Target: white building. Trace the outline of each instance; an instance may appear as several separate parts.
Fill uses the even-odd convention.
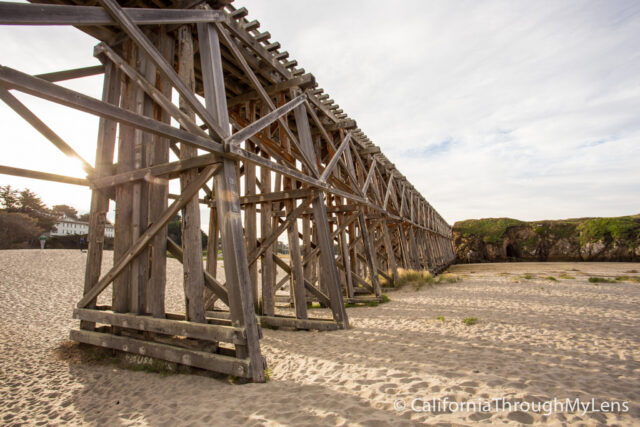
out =
[[[72,219],[64,216],[59,222],[55,224],[55,230],[51,231],[50,236],[76,235],[87,235],[89,230],[89,223]],[[115,233],[113,225],[107,223],[105,226],[105,237],[109,237],[113,238]]]

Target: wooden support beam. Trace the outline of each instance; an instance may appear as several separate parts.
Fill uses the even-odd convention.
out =
[[[85,179],[65,176],[61,175],[30,170],[0,165],[0,174],[10,175],[35,179],[45,180],[49,181],[69,184],[83,186],[89,186],[89,181]]]
[[[166,260],[168,231],[167,227],[163,227],[154,238],[151,245],[151,264],[147,300],[148,310],[154,317],[161,318],[165,317],[166,267]],[[168,182],[161,180],[152,180],[150,184],[149,209],[149,223],[155,223],[168,205]],[[169,162],[169,151],[170,143],[169,139],[154,135],[150,156],[150,168]],[[161,55],[172,65],[175,55],[175,45],[174,38],[166,33],[166,29],[161,29],[158,36],[158,45]],[[165,98],[170,99],[172,90],[169,80],[158,75],[155,79],[146,78],[149,82],[155,80],[155,87]],[[166,109],[154,108],[154,119],[170,125],[172,117]],[[156,74],[156,70],[150,68],[145,76],[150,77],[151,73]]]
[[[377,275],[377,268],[375,252],[372,245],[364,213],[362,207],[358,213],[361,236],[364,244],[365,253],[370,272],[370,278],[375,294],[379,297],[382,295],[379,281]]]
[[[95,65],[97,66],[92,66],[66,70],[35,75],[35,77],[45,80],[49,82],[55,82],[68,80],[92,76],[105,73],[105,65]]]
[[[323,171],[321,177],[320,175],[320,180],[326,182],[328,178],[337,164],[342,154],[347,147],[350,142],[351,138],[351,133],[348,133],[343,140],[340,146],[326,167]]]
[[[128,313],[119,313],[109,310],[102,310],[82,309],[76,308],[73,312],[73,318],[96,323],[107,324],[120,327],[169,335],[181,336],[200,340],[216,342],[220,341],[237,344],[246,344],[246,338],[244,329],[231,326],[215,325],[204,323],[196,323],[183,320],[173,320],[156,318],[145,315],[139,315]]]
[[[182,238],[185,302],[187,320],[203,323],[205,322],[203,263],[202,256],[200,214],[198,198],[194,197],[182,208]],[[177,38],[178,75],[190,91],[195,91],[194,58],[194,43],[192,37],[192,30],[190,26],[184,25],[179,28]],[[183,190],[193,181],[199,176],[197,170],[185,170],[180,176],[180,185]],[[197,148],[181,143],[180,150],[180,160],[185,161],[197,156]],[[195,120],[195,113],[191,110],[189,101],[182,95],[179,100],[180,109],[190,116],[190,120]]]
[[[108,348],[150,357],[194,367],[227,374],[245,378],[251,378],[251,363],[249,359],[239,358],[210,353],[202,351],[192,350],[154,342],[104,333],[76,330],[72,330],[70,334],[71,340],[100,347]]]
[[[210,130],[215,134],[212,136],[220,141],[229,133],[219,126],[211,114],[205,107],[196,97],[191,88],[186,84],[182,80],[175,70],[165,59],[145,34],[136,25],[115,0],[100,0],[101,4],[118,24],[123,31],[143,50],[158,69],[171,83],[178,93],[193,110],[204,122]]]
[[[0,86],[0,98],[10,107],[26,121],[30,124],[62,152],[69,157],[74,159],[80,161],[85,172],[91,173],[94,167],[85,160],[68,144],[58,135],[52,130],[30,110],[8,91],[4,87]]]
[[[103,192],[93,190],[91,198],[87,258],[85,271],[84,294],[97,284],[100,277],[104,243],[104,231],[107,220],[106,216],[109,209],[109,197]],[[100,175],[106,173],[112,166],[114,155],[117,127],[116,123],[107,119],[99,119],[98,138],[96,148],[96,173]],[[113,64],[106,64],[105,69],[102,97],[103,101],[114,105],[119,103],[120,95],[121,81],[119,72]],[[79,327],[86,330],[93,330],[95,323],[84,320]],[[86,305],[92,309],[96,303],[95,298]]]
[[[256,382],[264,382],[265,362],[260,352],[258,327],[253,304],[252,286],[250,282],[246,250],[244,240],[238,195],[239,185],[235,162],[229,158],[224,158],[221,167],[214,180],[216,199],[216,208],[222,243],[225,273],[229,295],[229,304],[233,326],[245,327],[247,335],[247,346],[236,346],[237,357],[248,358],[251,360],[249,377]],[[198,24],[197,28],[200,46],[200,52],[203,86],[207,109],[213,113],[217,124],[223,131],[223,138],[228,137],[230,133],[228,112],[223,75],[220,43],[216,29],[212,24]]]
[[[304,89],[308,87],[312,87],[315,83],[315,77],[311,74],[307,74],[289,79],[264,88],[264,89],[269,96],[296,87]],[[260,94],[255,89],[232,98],[228,100],[228,107],[231,108],[244,103],[248,101],[260,99]]]
[[[177,177],[178,173],[188,170],[201,168],[220,162],[219,158],[211,153],[187,159],[159,164],[113,175],[108,175],[100,177],[89,176],[90,184],[92,188],[97,189],[106,188],[139,180],[147,180],[153,182],[157,180],[153,177],[163,177],[165,180]]]
[[[82,111],[132,126],[174,140],[191,144],[211,152],[224,153],[222,144],[207,138],[201,137],[152,119],[95,99],[72,90],[48,82],[4,66],[0,66],[0,82],[5,83],[9,86],[26,93]]]
[[[44,4],[29,4],[0,2],[0,25],[62,25],[89,26],[118,25],[117,20],[113,19],[102,7],[88,6]],[[203,22],[221,22],[225,20],[224,13],[220,11],[184,10],[177,9],[123,8],[123,12],[133,24],[141,25],[185,24]]]

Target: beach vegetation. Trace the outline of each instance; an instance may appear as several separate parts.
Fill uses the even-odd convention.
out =
[[[477,317],[467,317],[463,319],[463,323],[467,326],[471,326],[476,324],[478,321]]]
[[[615,281],[622,282],[633,282],[640,283],[640,277],[634,276],[629,276],[625,275],[623,276],[619,276],[615,277]]]
[[[443,273],[436,277],[436,283],[440,284],[441,283],[454,283],[462,281],[461,277],[455,274],[449,273]]]
[[[602,277],[589,277],[588,281],[591,283],[612,283],[615,281],[613,280],[608,278]]]
[[[267,381],[268,382],[270,380],[273,373],[272,369],[268,367],[264,369],[264,373],[265,381]]]
[[[557,280],[554,276],[547,276],[543,278],[546,280],[554,281],[558,281]]]
[[[624,239],[629,242],[634,247],[640,246],[640,218],[627,216],[622,217],[608,218],[594,218],[583,221],[578,227],[580,234],[579,240],[581,245],[592,242],[604,240],[609,240]]]
[[[534,278],[535,276],[533,274],[529,273],[526,273],[521,277],[527,280],[535,279]]]
[[[499,244],[508,228],[515,226],[526,225],[526,223],[519,220],[508,218],[488,218],[484,219],[475,219],[457,222],[455,225],[455,231],[459,232],[465,237],[480,236],[485,243]]]
[[[398,269],[398,279],[395,281],[390,281],[386,279],[381,281],[381,286],[391,288],[400,288],[406,285],[412,285],[417,290],[426,284],[432,285],[434,282],[434,277],[429,271],[421,270]]]
[[[442,322],[445,322],[445,317],[441,315],[440,316],[436,316],[435,319],[436,320],[438,320]]]

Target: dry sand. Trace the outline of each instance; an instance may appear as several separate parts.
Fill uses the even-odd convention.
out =
[[[0,251],[0,424],[31,424],[184,425],[188,424],[267,425],[399,425],[419,422],[469,424],[481,421],[496,423],[640,424],[640,284],[631,282],[594,284],[587,282],[588,276],[614,276],[640,269],[640,263],[541,263],[462,265],[450,269],[464,278],[462,282],[389,292],[391,302],[380,306],[347,309],[355,329],[335,332],[265,331],[261,346],[273,373],[268,384],[234,385],[225,380],[184,374],[166,376],[123,369],[110,365],[93,365],[59,360],[54,353],[77,322],[71,319],[72,306],[80,298],[86,253],[63,250]],[[516,411],[421,413],[394,410],[394,400],[446,398],[455,401],[503,398],[512,404],[570,398],[629,401],[629,413],[556,413],[549,415]],[[178,312],[182,303],[179,264],[170,259],[168,306]],[[465,326],[461,320],[471,316],[479,318],[477,325]],[[536,275],[531,280],[521,278],[525,273]],[[576,279],[559,279],[563,272]],[[558,281],[541,278],[552,274]]]

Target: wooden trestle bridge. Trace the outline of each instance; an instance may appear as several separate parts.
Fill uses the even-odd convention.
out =
[[[451,227],[315,81],[256,21],[247,19],[247,9],[234,7],[230,1],[172,0],[47,0],[28,3],[0,3],[0,25],[71,25],[99,40],[93,54],[103,65],[32,76],[0,65],[0,98],[66,155],[81,158],[67,143],[10,92],[19,91],[100,117],[94,166],[82,159],[88,178],[81,179],[0,165],[0,173],[91,186],[92,194],[84,293],[73,313],[81,325],[70,333],[73,340],[229,374],[259,382],[264,380],[265,362],[260,350],[261,325],[327,330],[350,327],[344,304],[382,298],[379,275],[393,281],[399,268],[441,271],[454,260]],[[166,260],[168,250],[184,267],[185,315],[165,312]],[[103,99],[99,100],[63,87],[55,82],[104,73]],[[106,213],[112,200],[116,205],[114,267],[101,273]],[[207,261],[202,263],[200,204],[210,208]],[[288,286],[294,317],[276,314],[276,292]],[[167,224],[182,211],[182,245],[168,239]],[[330,309],[334,319],[310,319],[307,310],[310,300]],[[290,259],[276,256],[277,241],[287,235]],[[96,299],[111,284],[112,306],[96,306]],[[216,250],[222,245],[225,284],[217,270]],[[170,195],[168,182],[179,178],[181,191]],[[276,281],[276,269],[284,270],[284,279]]]

